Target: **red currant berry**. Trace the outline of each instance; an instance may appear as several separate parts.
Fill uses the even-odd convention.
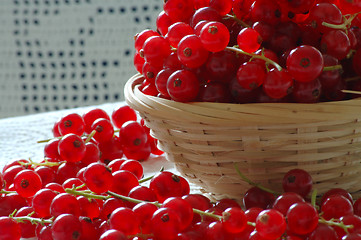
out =
[[[288,229],[291,233],[298,235],[305,235],[311,233],[316,228],[318,224],[319,216],[317,210],[311,204],[304,202],[300,202],[293,204],[288,211],[286,217],[287,217]]]
[[[302,82],[309,82],[315,79],[321,74],[324,67],[323,57],[319,50],[311,46],[306,45],[302,45],[292,50],[288,56],[286,65],[289,72],[295,80]]]
[[[281,213],[276,210],[270,209],[261,212],[258,216],[256,220],[256,229],[259,234],[263,237],[267,239],[277,239],[281,237],[284,233],[286,229],[287,226],[285,218]]]
[[[80,136],[84,133],[85,129],[85,124],[83,119],[80,115],[76,113],[72,113],[65,116],[60,119],[58,127],[61,135],[65,135],[71,133],[75,134],[79,136]]]
[[[86,150],[85,144],[81,137],[77,135],[71,133],[66,135],[59,141],[58,149],[59,153],[59,154],[63,160],[65,160],[72,163],[79,162],[84,157]]]
[[[170,75],[170,76],[167,82],[167,87],[168,93],[173,100],[181,102],[189,102],[195,100],[198,94],[199,90],[199,82],[195,74],[190,71],[186,70],[179,70]]]
[[[113,110],[111,117],[113,123],[116,128],[121,128],[121,127],[125,122],[130,121],[136,121],[137,119],[137,115],[134,109],[130,108],[129,106],[125,105],[126,106],[121,106]]]
[[[82,227],[78,217],[75,216],[71,214],[62,214],[57,217],[56,218],[53,223],[51,228],[52,230],[52,237],[57,240],[76,240],[80,239],[82,232]]]
[[[112,187],[113,183],[113,177],[110,169],[106,167],[106,165],[102,163],[96,162],[97,163],[93,163],[86,167],[84,174],[85,183],[90,190],[98,194],[107,192]]]
[[[213,21],[205,24],[202,28],[199,37],[202,43],[205,48],[206,49],[211,52],[218,52],[224,50],[227,46],[229,42],[230,38],[230,34],[228,29],[227,28],[224,24],[220,22]]]
[[[243,28],[239,33],[237,37],[237,42],[240,49],[246,52],[252,53],[253,52],[257,51],[260,47],[262,43],[262,39],[260,35],[255,29],[251,28]]]
[[[179,43],[178,45],[177,54],[178,58],[182,64],[189,68],[197,68],[201,66],[206,62],[209,55],[209,53],[205,48],[202,43],[199,37],[195,35],[188,35],[184,37],[183,37]]]
[[[21,229],[19,224],[13,219],[9,217],[2,216],[1,218],[0,216],[0,233],[1,239],[6,240],[17,240],[21,238]]]
[[[292,169],[285,174],[283,180],[282,184],[284,192],[293,192],[297,193],[303,197],[305,197],[311,192],[313,183],[312,178],[309,173],[304,170],[300,169]]]
[[[140,223],[139,220],[136,215],[131,209],[123,207],[121,207],[114,210],[114,212],[110,215],[109,222],[110,228],[113,229],[123,232],[126,235],[133,235],[138,233],[140,229],[139,228]]]
[[[35,171],[26,169],[21,171],[15,176],[14,181],[14,186],[17,193],[21,196],[25,198],[32,197],[37,191],[41,189],[42,185],[42,181],[40,177]]]

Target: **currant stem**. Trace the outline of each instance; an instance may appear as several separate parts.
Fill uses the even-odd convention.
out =
[[[52,140],[53,139],[60,139],[63,137],[61,136],[57,137],[56,137],[48,139],[40,140],[36,142],[38,143],[46,143]]]
[[[249,184],[258,188],[264,191],[268,192],[277,196],[281,195],[281,194],[277,192],[262,186],[261,184],[258,184],[254,182],[245,176],[239,169],[237,163],[234,163],[234,166],[238,174],[243,180]]]
[[[249,53],[242,50],[238,48],[234,47],[226,47],[225,49],[238,53],[249,56],[253,58],[255,58],[263,60],[267,63],[272,65],[278,69],[276,70],[282,71],[282,67],[279,64],[272,60],[262,55],[258,55],[254,53]]]
[[[347,233],[348,233],[348,230],[354,228],[354,226],[352,225],[346,225],[342,222],[338,222],[333,219],[329,220],[325,220],[324,218],[320,218],[319,221],[319,223],[328,224],[326,225],[333,226],[337,226],[341,228]]]
[[[361,91],[347,90],[340,90],[344,93],[356,94],[361,95]]]
[[[248,24],[238,18],[234,15],[228,14],[226,14],[225,17],[225,19],[232,19],[242,26],[246,28],[250,27]]]
[[[151,180],[155,175],[151,175],[153,176],[148,176],[150,177],[140,179],[139,182],[140,184]],[[162,166],[160,170],[159,171],[159,172],[163,172],[164,171],[164,167]]]
[[[89,142],[96,133],[96,130],[93,130],[87,137],[86,141],[85,139],[85,144]]]
[[[30,166],[43,166],[52,167],[62,165],[60,164],[65,163],[65,161],[57,162],[49,162],[49,161],[45,159],[43,163],[35,162],[30,159],[29,158],[30,163],[26,163],[19,161],[17,162],[21,165],[26,166],[32,165]]]
[[[109,196],[107,196],[99,195],[95,194],[84,191],[79,191],[75,189],[77,188],[66,188],[65,191],[66,192],[70,194],[81,196],[83,196],[89,199],[95,199],[106,200],[112,197]]]
[[[22,216],[20,217],[10,217],[13,219],[18,222],[23,223],[26,221],[28,221],[35,225],[36,224],[43,224],[41,225],[49,224],[53,223],[53,218],[48,219],[36,218],[29,216]]]
[[[15,191],[9,191],[2,189],[0,191],[1,194],[9,194],[18,193]]]
[[[343,69],[342,65],[338,64],[340,65],[329,66],[325,66],[323,69],[323,71],[329,71],[338,70],[342,70]]]
[[[351,14],[349,18],[345,19],[344,23],[340,24],[333,24],[325,22],[322,22],[322,25],[333,29],[347,30],[349,26],[354,19],[360,12],[359,13]]]

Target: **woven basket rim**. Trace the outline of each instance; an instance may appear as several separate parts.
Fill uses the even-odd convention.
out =
[[[249,103],[245,104],[227,103],[201,102],[189,102],[185,103],[147,95],[142,93],[137,86],[141,84],[144,78],[141,74],[136,74],[127,81],[124,89],[125,99],[129,105],[138,111],[166,117],[177,121],[184,120],[208,123],[206,122],[220,119],[225,125],[229,121],[242,120],[244,125],[254,125],[255,121],[260,124],[302,124],[318,122],[323,122],[348,120],[352,119],[356,121],[361,118],[361,98],[341,101],[322,102],[309,104],[305,103]],[[195,114],[198,119],[193,119]]]

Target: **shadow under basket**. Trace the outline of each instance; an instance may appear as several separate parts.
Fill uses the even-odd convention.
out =
[[[176,169],[191,182],[201,187],[207,192],[213,194],[216,199],[226,197],[240,200],[250,187],[237,173],[236,167],[249,179],[275,191],[282,192],[282,180],[285,173],[294,168],[300,168],[310,172],[314,182],[313,188],[321,194],[332,188],[343,188],[356,195],[361,189],[361,99],[310,104],[284,103],[233,104],[200,102],[192,103],[182,103],[146,95],[141,92],[138,87],[144,78],[138,74],[129,79],[125,87],[125,101],[143,117],[147,126],[151,128],[151,134],[159,140],[158,147],[165,152],[168,160],[175,163]]]

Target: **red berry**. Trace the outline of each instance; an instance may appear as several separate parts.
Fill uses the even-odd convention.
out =
[[[57,217],[56,218],[53,223],[51,228],[52,230],[52,235],[54,239],[59,240],[76,240],[80,239],[82,233],[82,229],[81,224],[78,218],[78,217],[75,216],[71,214],[62,214]]]
[[[35,171],[26,169],[21,171],[15,176],[14,181],[14,186],[17,193],[21,196],[25,198],[32,197],[37,191],[41,189],[42,185],[42,181],[40,177]]]

